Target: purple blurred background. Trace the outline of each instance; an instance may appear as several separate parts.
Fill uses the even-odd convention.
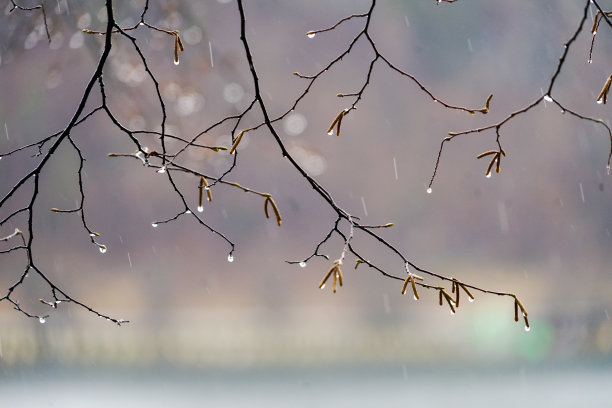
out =
[[[481,108],[488,94],[494,94],[489,115],[471,115],[441,108],[411,82],[378,64],[358,109],[345,118],[340,138],[324,133],[336,114],[351,103],[334,95],[355,92],[362,86],[373,51],[363,41],[316,85],[295,112],[276,127],[290,151],[347,210],[371,224],[396,223],[382,234],[419,266],[487,288],[517,293],[528,308],[533,329],[527,334],[514,320],[511,300],[482,294],[452,317],[432,293],[424,293],[420,303],[400,294],[400,284],[365,268],[345,270],[345,286],[336,294],[316,289],[330,262],[312,259],[304,269],[283,261],[305,259],[330,229],[335,215],[286,162],[267,131],[250,132],[240,146],[240,164],[227,179],[273,195],[284,217],[281,229],[262,215],[263,200],[225,186],[216,186],[204,219],[236,243],[235,262],[227,263],[228,245],[186,218],[154,229],[150,223],[172,216],[182,208],[163,176],[131,159],[107,158],[108,152],[133,153],[129,141],[101,114],[72,132],[87,158],[85,186],[88,221],[109,250],[103,255],[91,244],[76,215],[49,213],[49,207],[70,208],[78,197],[75,154],[68,148],[61,149],[41,179],[44,186],[36,206],[35,260],[67,292],[104,313],[132,321],[119,328],[71,305],[63,305],[42,324],[18,314],[5,302],[0,304],[0,373],[2,393],[16,402],[30,383],[47,390],[46,373],[66,379],[79,372],[110,372],[95,384],[113,385],[122,374],[145,369],[164,377],[165,369],[256,373],[287,369],[296,379],[296,393],[303,391],[297,369],[313,372],[367,383],[370,377],[344,373],[345,367],[360,367],[359,373],[380,373],[380,394],[408,379],[421,378],[423,390],[474,385],[460,375],[463,366],[493,395],[503,381],[482,371],[485,367],[523,390],[507,403],[536,404],[547,383],[583,382],[585,386],[609,382],[612,344],[612,247],[611,182],[605,171],[610,141],[603,128],[563,114],[553,104],[543,104],[502,128],[502,142],[507,153],[501,173],[485,179],[486,164],[475,156],[496,147],[492,132],[459,137],[446,146],[432,195],[425,194],[440,142],[448,133],[491,124],[540,97],[556,67],[565,43],[578,26],[583,2],[492,2],[474,0],[436,6],[434,2],[384,1],[376,6],[370,32],[380,51],[397,66],[416,76],[432,93],[451,104]],[[101,37],[82,34],[80,29],[104,30],[103,2],[64,0],[47,3],[52,39],[48,45],[38,13],[4,12],[0,17],[0,154],[62,129],[72,115],[99,56]],[[169,131],[187,139],[223,117],[239,112],[252,100],[253,88],[240,42],[237,6],[227,1],[152,1],[148,22],[180,33],[186,46],[179,65],[174,66],[171,36],[141,28],[135,33],[166,98]],[[265,1],[245,3],[248,35],[271,116],[285,112],[307,83],[291,73],[314,74],[342,51],[364,25],[359,18],[309,40],[303,33],[330,26],[346,15],[368,11],[368,1]],[[594,103],[612,64],[612,33],[603,23],[598,33],[592,65],[588,63],[590,16],[557,81],[552,97],[584,115],[609,120],[609,106]],[[117,37],[105,75],[111,110],[130,127],[157,130],[160,122],[154,91],[127,40]],[[0,160],[0,189],[2,195],[37,161],[28,150]],[[212,175],[221,175],[231,162],[227,152],[192,152],[186,164]],[[34,277],[17,292],[20,302],[38,313],[50,312],[37,299],[50,296],[46,286]],[[365,237],[354,241],[359,251],[401,275],[402,264]],[[8,288],[23,269],[23,258],[17,254],[0,258],[0,288]],[[123,26],[136,23],[143,0],[117,2],[116,13]],[[228,126],[201,137],[201,143],[230,145]],[[190,205],[197,206],[197,178],[177,176],[182,186],[193,186]],[[334,238],[321,251],[337,259],[343,243]],[[579,397],[576,391],[558,388],[563,404]],[[609,401],[605,390],[595,387],[591,402]],[[244,385],[263,380],[255,374],[233,379]],[[242,127],[262,122],[257,110]],[[550,379],[560,366],[572,375]],[[9,235],[18,224],[0,228],[0,236]],[[155,149],[155,138],[142,137],[142,143]],[[267,391],[273,396],[276,382],[269,379]],[[353,406],[368,406],[366,400],[355,399]],[[587,368],[577,374],[572,368],[579,363]],[[54,401],[69,404],[59,393]]]

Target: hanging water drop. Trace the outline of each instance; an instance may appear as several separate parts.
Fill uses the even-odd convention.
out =
[[[299,264],[299,265],[301,268],[305,268],[307,265],[308,264],[304,261],[301,261]]]
[[[333,136],[333,130],[332,130],[327,133],[327,134],[331,136],[332,134]]]
[[[100,245],[99,249],[100,253],[104,254],[105,253],[107,252],[107,247],[104,245]]]
[[[310,38],[314,38],[316,34],[315,32],[310,31],[306,33],[307,37]]]
[[[543,99],[547,102],[553,102],[553,98],[549,95],[548,94],[544,96]]]
[[[201,205],[197,207],[197,211],[201,213],[202,212],[204,211],[204,207]]]
[[[326,285],[324,284],[320,286],[320,289],[323,290],[324,289]]]
[[[490,172],[486,174],[486,178],[491,178],[492,174],[491,172]]]
[[[474,298],[472,297],[468,297],[468,301],[470,302],[474,302]]]
[[[427,188],[426,192],[429,194],[433,193],[432,192],[432,188],[430,187],[428,188]]]
[[[158,227],[158,223],[153,223],[150,225],[154,228],[157,228]]]
[[[229,254],[227,258],[227,261],[231,263],[232,262],[234,261],[234,258],[232,254]]]
[[[179,65],[179,60],[174,60],[174,65]]]
[[[590,58],[586,61],[590,64],[592,64],[592,59]]]
[[[603,104],[603,99],[598,99],[597,102],[597,104]]]
[[[524,328],[526,332],[529,332],[531,330],[530,326],[526,325],[525,328]]]
[[[39,322],[42,324],[44,324],[46,321],[45,317],[41,317],[43,316],[39,317]]]
[[[413,295],[414,300],[416,301],[420,300],[415,296],[417,295]]]
[[[162,174],[166,172],[166,166],[162,166],[158,171],[157,169],[157,173],[158,173]]]
[[[185,213],[186,214],[190,214],[193,213],[189,210],[186,210]]]
[[[607,174],[610,175],[611,166],[609,165],[607,165],[606,168]]]

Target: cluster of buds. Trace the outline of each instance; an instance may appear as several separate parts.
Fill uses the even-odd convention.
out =
[[[489,111],[490,106],[490,102],[493,96],[493,94],[490,94],[487,98],[485,104],[485,108],[480,109],[479,112],[483,114],[487,114]],[[471,111],[470,113],[472,113]]]
[[[418,280],[422,281],[424,279],[423,278],[408,271],[408,275],[403,284],[401,294],[403,295],[405,294],[407,290],[408,284],[411,284],[413,292],[414,297],[415,301],[420,299],[416,286],[415,279]]]
[[[183,52],[184,48],[183,44],[179,35],[179,31],[175,29],[172,33],[174,36],[174,64],[177,65],[179,64],[179,52]]]
[[[612,82],[612,75],[607,78],[607,79],[603,87],[596,100],[598,104],[606,104],[607,102],[607,97],[609,93]]]
[[[349,109],[344,109],[337,115],[331,124],[327,131],[328,135],[332,135],[334,132],[334,128],[336,128],[335,132],[337,136],[340,136],[341,124],[343,118],[349,111]]]
[[[280,227],[282,223],[282,219],[280,213],[280,212],[275,202],[270,194],[264,194],[265,198],[264,207],[264,211],[266,218],[270,218],[270,216],[268,206],[270,205],[272,208],[276,218],[277,224]]]
[[[246,130],[242,130],[238,135],[234,141],[229,151],[229,155],[234,154],[238,146],[238,145],[242,139],[243,136],[246,132]]]
[[[523,305],[518,298],[514,295],[513,296],[515,300],[514,305],[514,318],[515,322],[519,322],[519,310],[520,308],[525,324],[525,331],[530,331],[530,326],[527,312]]]
[[[319,286],[320,289],[324,289],[325,286],[328,279],[333,276],[333,283],[332,285],[333,293],[336,293],[337,289],[338,282],[340,286],[343,286],[343,279],[340,267],[342,264],[342,260],[334,260],[334,264],[324,277]]]
[[[506,156],[504,149],[500,148],[500,150],[493,150],[484,152],[478,155],[476,159],[480,159],[487,156],[494,155],[490,162],[485,173],[486,177],[491,177],[491,171],[494,165],[496,165],[495,172],[498,173],[500,172],[501,156]]]
[[[207,195],[207,199],[209,202],[212,201],[212,194],[209,187],[208,183],[205,177],[201,175],[200,180],[200,182],[198,188],[198,211],[200,211],[200,208],[203,209],[203,197],[204,191],[205,189]]]

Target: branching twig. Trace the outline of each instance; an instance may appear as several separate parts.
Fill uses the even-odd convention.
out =
[[[373,73],[376,65],[416,84],[425,98],[447,109],[472,114],[488,114],[493,94],[484,99],[484,106],[477,108],[458,105],[441,98],[405,68],[401,68],[380,52],[370,30],[378,0],[372,0],[366,13],[352,14],[323,29],[309,31],[305,34],[310,38],[323,33],[329,34],[343,23],[353,19],[363,25],[340,53],[312,75],[293,73],[304,80],[305,85],[288,106],[283,107],[280,114],[273,114],[261,88],[256,59],[252,52],[252,45],[247,37],[247,18],[243,0],[237,0],[240,23],[240,42],[248,68],[254,95],[249,105],[237,114],[218,119],[191,137],[181,137],[168,133],[168,114],[155,70],[133,32],[141,27],[168,35],[172,40],[174,63],[179,64],[179,54],[185,50],[178,29],[168,30],[153,25],[148,20],[149,0],[145,1],[140,17],[134,25],[120,27],[113,18],[113,0],[105,0],[107,19],[106,28],[100,31],[85,29],[85,33],[104,37],[104,47],[96,68],[83,91],[81,99],[74,114],[63,130],[1,154],[0,158],[13,156],[33,148],[37,163],[0,198],[0,210],[6,210],[8,201],[27,188],[32,188],[26,202],[0,219],[0,227],[9,222],[26,220],[26,225],[0,240],[6,246],[19,236],[22,242],[7,248],[0,248],[0,255],[18,251],[26,252],[25,267],[0,301],[7,300],[18,312],[45,322],[49,315],[38,315],[22,309],[13,292],[22,285],[30,274],[36,275],[47,284],[51,293],[51,300],[39,299],[42,303],[55,309],[61,303],[73,303],[118,325],[126,321],[101,314],[86,304],[76,300],[54,283],[34,261],[32,244],[35,236],[34,213],[35,204],[39,198],[41,175],[62,145],[69,145],[69,151],[79,159],[77,168],[79,199],[75,208],[50,210],[65,216],[78,215],[82,226],[91,241],[103,253],[108,247],[96,241],[99,236],[86,221],[86,187],[82,176],[86,159],[81,148],[81,142],[73,133],[77,127],[100,112],[133,147],[136,151],[124,153],[109,153],[110,157],[135,159],[149,170],[162,174],[170,193],[178,199],[178,206],[169,218],[151,222],[153,227],[173,222],[186,215],[213,234],[221,238],[229,247],[228,260],[232,262],[235,245],[226,235],[210,226],[202,216],[206,192],[207,202],[212,202],[212,189],[227,188],[247,193],[252,200],[262,200],[265,216],[276,220],[278,227],[282,224],[281,211],[271,194],[226,179],[240,163],[240,142],[259,130],[270,136],[278,148],[279,159],[288,161],[298,178],[304,180],[320,198],[334,218],[329,230],[315,247],[312,253],[301,261],[289,261],[304,268],[312,258],[331,259],[321,251],[337,236],[343,243],[338,258],[332,263],[320,284],[322,288],[330,278],[334,293],[343,283],[342,269],[348,257],[355,257],[355,268],[362,264],[385,277],[402,282],[401,292],[406,293],[410,287],[416,300],[423,299],[419,289],[433,290],[442,306],[446,303],[453,314],[460,305],[460,291],[473,301],[476,292],[513,298],[516,321],[521,310],[526,328],[530,328],[525,307],[513,293],[487,289],[418,266],[398,247],[383,236],[385,228],[393,227],[393,223],[376,225],[366,224],[337,203],[333,195],[308,173],[291,154],[275,127],[300,105],[323,76],[353,51],[358,42],[364,42],[371,51],[360,88],[346,93],[337,93],[338,97],[349,98],[349,103],[339,113],[335,112],[327,133],[340,135],[343,120],[356,109],[373,83]],[[119,41],[128,41],[132,54],[144,68],[147,80],[155,90],[155,104],[160,110],[159,131],[132,129],[122,123],[109,105],[103,73],[108,61],[112,45]],[[490,159],[485,175],[490,176],[494,167],[497,174],[501,169],[501,159],[507,155],[501,144],[501,129],[509,122],[533,109],[543,101],[554,104],[573,117],[603,126],[608,132],[611,142],[608,158],[608,170],[612,158],[612,130],[602,120],[591,118],[567,107],[552,96],[552,91],[564,66],[569,50],[583,29],[589,5],[587,0],[578,28],[564,45],[564,50],[550,79],[544,95],[512,112],[496,123],[459,132],[451,132],[441,142],[433,174],[428,186],[429,193],[441,163],[443,146],[459,136],[490,131],[495,133],[495,147],[476,157]],[[187,165],[184,152],[198,149],[231,155],[231,162],[217,178]],[[363,255],[362,244],[381,246],[397,267],[398,272],[382,267],[380,262]],[[220,146],[204,142],[205,137],[223,127],[231,128],[232,146]],[[593,27],[593,45],[597,28],[603,19],[611,28],[610,15],[594,1],[598,11]],[[26,10],[41,9],[48,40],[50,36],[43,4],[29,8],[19,6],[15,0],[10,0],[15,9]],[[101,102],[84,115],[85,107],[90,105],[94,89],[100,92]],[[145,147],[141,140],[144,135],[153,135],[157,140],[154,148]],[[597,99],[606,103],[611,81],[607,80]],[[197,191],[197,206],[189,205],[186,195]],[[245,125],[247,115],[256,117],[254,126]],[[184,190],[179,180],[190,184],[194,190]],[[436,0],[451,4],[457,0]]]

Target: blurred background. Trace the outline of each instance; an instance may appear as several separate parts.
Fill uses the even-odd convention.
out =
[[[359,91],[374,53],[363,40],[313,87],[305,100],[276,128],[292,155],[329,191],[343,208],[370,224],[396,223],[380,233],[419,266],[488,289],[516,293],[528,308],[532,331],[513,321],[513,305],[510,299],[476,293],[475,303],[464,303],[455,316],[437,305],[437,294],[423,292],[421,302],[400,294],[401,284],[364,267],[344,270],[344,286],[336,294],[316,288],[331,263],[318,257],[302,268],[284,262],[305,260],[331,228],[335,215],[285,161],[267,131],[250,132],[239,147],[239,165],[226,179],[273,195],[283,215],[282,228],[264,217],[262,198],[217,185],[202,217],[238,245],[230,264],[227,244],[185,217],[153,229],[151,223],[174,216],[182,208],[165,177],[133,160],[107,157],[108,152],[133,153],[133,146],[104,115],[97,115],[71,133],[86,157],[84,185],[88,222],[109,250],[103,255],[90,242],[76,215],[50,213],[49,208],[71,208],[78,198],[76,154],[65,145],[48,164],[35,211],[34,259],[47,275],[73,297],[106,314],[131,321],[120,328],[68,303],[53,310],[37,301],[51,296],[46,285],[33,275],[12,296],[33,313],[51,314],[44,324],[15,312],[7,302],[0,303],[0,401],[31,406],[165,406],[176,402],[189,406],[403,406],[409,402],[441,407],[449,403],[495,406],[610,406],[612,375],[612,245],[611,180],[605,172],[611,142],[604,128],[563,113],[547,102],[501,128],[506,154],[501,173],[485,179],[486,163],[474,157],[497,146],[491,132],[458,137],[446,146],[432,194],[425,194],[441,140],[449,133],[497,122],[543,95],[566,42],[577,28],[584,4],[567,1],[510,2],[464,1],[452,5],[394,0],[377,4],[369,30],[381,54],[417,78],[435,95],[450,104],[480,109],[489,93],[494,94],[489,115],[472,115],[442,108],[410,82],[378,63],[358,108],[343,120],[341,137],[325,134],[335,115],[353,101],[335,94]],[[83,34],[82,29],[103,30],[106,17],[102,0],[45,2],[52,40],[48,44],[40,13],[13,11],[7,3],[0,18],[0,155],[60,130],[67,124],[97,63],[103,37]],[[186,48],[174,66],[172,36],[141,27],[135,33],[167,103],[169,132],[188,139],[225,116],[240,112],[252,101],[253,89],[239,38],[239,17],[236,4],[228,0],[189,2],[152,0],[146,21],[169,30],[179,29]],[[305,32],[331,26],[341,18],[369,10],[368,1],[261,1],[245,3],[248,34],[266,102],[273,118],[285,112],[308,83],[291,73],[314,74],[346,48],[365,22],[358,18],[335,29],[308,39]],[[592,64],[587,63],[593,5],[586,26],[571,50],[551,96],[570,109],[609,122],[610,107],[594,103],[612,64],[612,31],[602,23],[596,39]],[[117,36],[104,73],[110,108],[128,128],[159,130],[160,112],[153,87],[128,40]],[[38,161],[31,149],[0,160],[0,189],[2,196]],[[187,166],[217,177],[231,166],[230,155],[192,149],[183,158]],[[372,260],[401,276],[403,263],[365,236],[356,236],[355,246]],[[0,257],[0,288],[9,288],[24,270],[23,253]],[[145,1],[116,1],[116,18],[124,26],[136,24]],[[229,146],[231,126],[222,126],[199,138],[202,144]],[[197,178],[176,175],[193,208],[197,206]],[[335,237],[320,250],[335,260],[343,243]],[[0,228],[0,237],[25,228],[23,217]],[[29,191],[26,187],[0,215],[24,204]],[[253,111],[240,128],[260,124],[260,112]],[[156,150],[157,139],[143,135],[142,144]],[[99,94],[88,105],[98,106]]]

